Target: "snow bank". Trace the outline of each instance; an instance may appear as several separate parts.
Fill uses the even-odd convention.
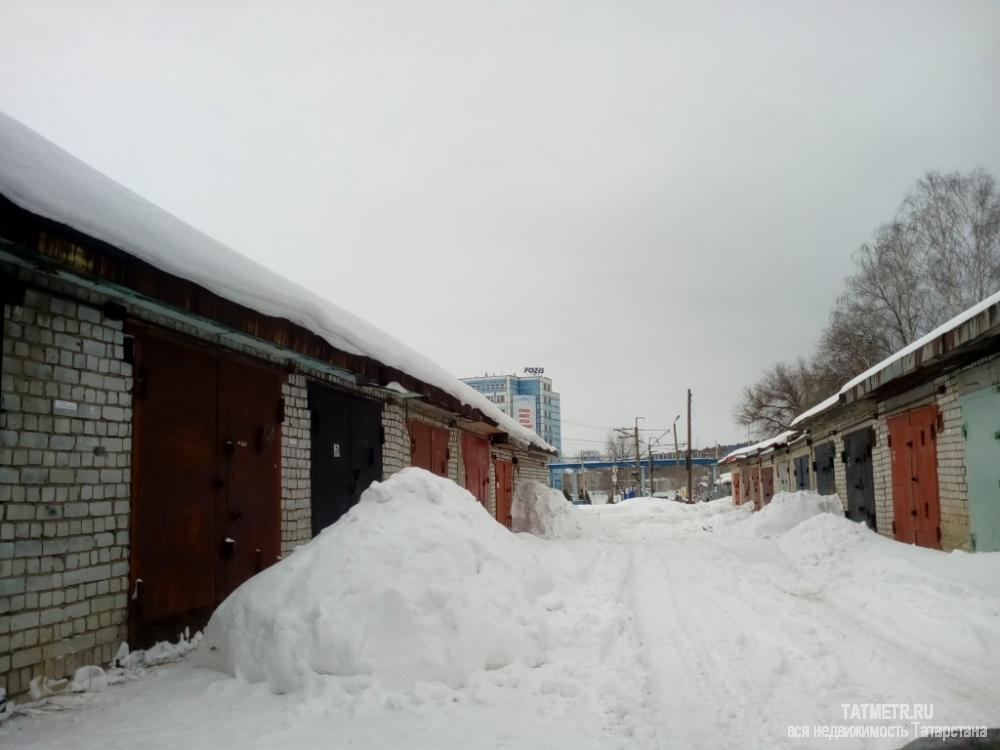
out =
[[[599,530],[593,519],[567,500],[561,492],[536,481],[519,481],[515,489],[512,510],[512,526],[514,531],[525,532],[544,538],[579,538],[593,535]]]
[[[538,598],[553,588],[553,581],[525,543],[496,522],[465,489],[423,470],[410,467],[364,491],[358,506],[295,553],[246,582],[219,606],[209,622],[196,657],[199,663],[253,682],[265,682],[278,694],[302,688],[318,675],[365,676],[387,687],[405,689],[417,682],[440,682],[454,688],[462,687],[473,673],[500,668],[513,662],[534,666],[543,661],[546,644],[545,618]]]
[[[555,451],[532,430],[522,426],[482,395],[444,370],[441,366],[362,319],[215,240],[90,167],[4,113],[0,112],[0,193],[16,205],[36,215],[62,223],[93,238],[108,243],[158,269],[200,285],[221,297],[268,315],[284,318],[309,330],[344,352],[371,357],[440,389],[484,414],[520,443]]]
[[[833,514],[843,517],[843,507],[838,495],[822,495],[808,491],[799,492],[780,492],[774,495],[770,503],[766,505],[758,512],[744,517],[744,522],[735,527],[744,538],[776,537],[782,535],[808,519],[821,514]]]

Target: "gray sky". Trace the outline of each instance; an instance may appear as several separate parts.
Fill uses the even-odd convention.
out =
[[[460,376],[544,366],[562,395],[564,448],[599,447],[605,429],[645,415],[648,427],[669,427],[690,385],[695,393],[695,435],[702,445],[741,437],[730,415],[740,389],[776,360],[809,353],[851,266],[850,255],[894,210],[921,170],[985,168],[1000,176],[1000,2],[563,3],[50,2],[0,0],[0,108],[179,217],[386,329]]]

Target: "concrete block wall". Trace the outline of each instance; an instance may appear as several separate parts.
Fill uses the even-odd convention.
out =
[[[3,344],[2,412],[0,416],[0,683],[11,695],[25,692],[34,676],[63,677],[82,665],[109,661],[124,637],[127,598],[131,448],[131,366],[124,361],[122,322],[105,317],[100,296],[87,293],[67,298],[62,283],[21,274],[35,285],[26,291],[23,306],[6,305]]]
[[[309,541],[311,537],[311,485],[310,481],[311,457],[311,416],[308,407],[307,379],[302,373],[289,375],[282,387],[284,403],[284,419],[281,432],[281,520],[281,552],[283,556],[291,553],[296,547]]]

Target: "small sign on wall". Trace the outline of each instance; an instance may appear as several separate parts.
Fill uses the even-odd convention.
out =
[[[340,443],[333,443],[333,458],[340,458],[341,456]]]

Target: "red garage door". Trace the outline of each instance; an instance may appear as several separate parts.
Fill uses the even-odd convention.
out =
[[[734,503],[738,505],[742,503],[741,491],[740,476],[739,472],[733,471],[731,475],[732,477],[732,495]]]
[[[513,470],[511,461],[497,459],[494,464],[495,468],[496,518],[499,522],[510,528],[512,527],[512,504],[513,482]]]
[[[135,363],[132,509],[130,558],[129,643],[140,648],[160,640],[175,639],[185,628],[198,629],[204,625],[217,604],[250,576],[276,561],[280,548],[280,406],[282,373],[186,338],[134,324],[129,331],[135,335]]]
[[[888,418],[890,444],[894,518],[893,525],[895,538],[900,541],[933,548],[940,548],[940,507],[938,489],[936,446],[936,424],[939,410],[935,404]]]
[[[411,441],[411,466],[422,468],[444,477],[448,477],[449,445],[449,434],[448,430],[436,427],[427,423],[411,419],[408,424]]]
[[[753,502],[755,511],[762,509],[762,501],[760,483],[760,467],[752,467],[750,470],[750,496]]]
[[[768,466],[766,467],[761,467],[761,484],[762,504],[765,505],[770,503],[774,493],[774,476],[773,467]]]
[[[489,492],[489,469],[490,451],[488,439],[468,433],[463,433],[463,462],[465,474],[465,486],[483,506],[487,504]]]

